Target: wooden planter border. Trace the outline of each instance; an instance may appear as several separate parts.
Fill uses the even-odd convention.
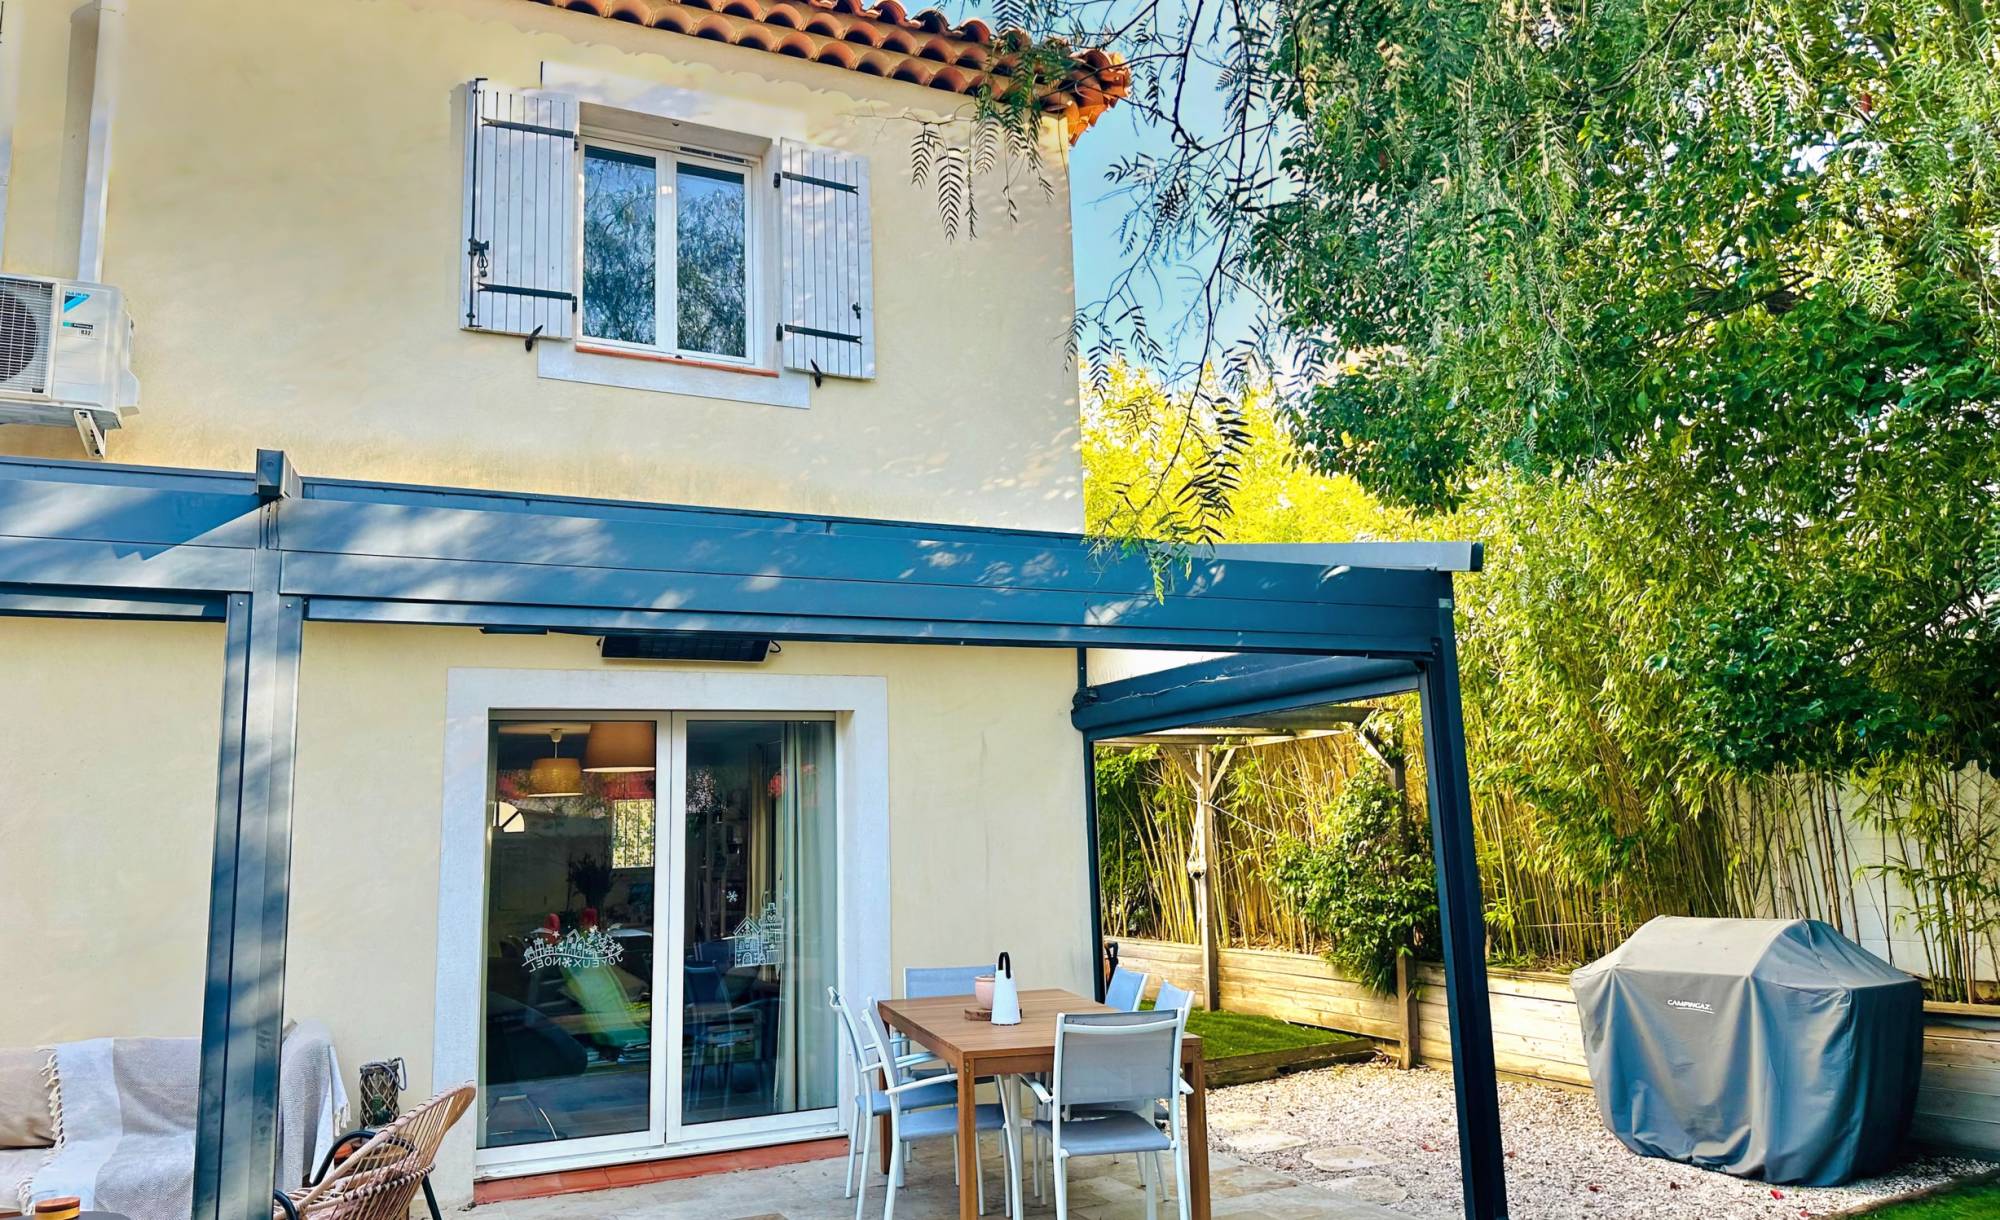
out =
[[[1366,1062],[1378,1054],[1376,1042],[1365,1038],[1347,1038],[1328,1043],[1206,1060],[1204,1070],[1209,1085],[1234,1085],[1266,1080],[1290,1072],[1323,1067],[1338,1063]]]

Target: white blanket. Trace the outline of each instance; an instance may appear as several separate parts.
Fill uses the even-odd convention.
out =
[[[289,1192],[297,1190],[332,1148],[334,1140],[348,1128],[348,1102],[330,1033],[322,1023],[308,1019],[297,1022],[285,1032],[281,1059],[278,1125],[277,1186]]]
[[[57,1137],[55,1152],[29,1183],[28,1202],[68,1195],[80,1197],[84,1210],[110,1210],[141,1220],[177,1220],[191,1213],[200,1047],[196,1039],[118,1039],[62,1043],[56,1047]]]
[[[199,1087],[199,1042],[195,1039],[117,1039],[59,1044],[55,1049],[56,1147],[27,1185],[24,1203],[66,1195],[80,1197],[84,1210],[110,1210],[138,1220],[184,1220],[191,1212],[197,1102]],[[328,1151],[346,1120],[347,1099],[329,1036],[318,1022],[303,1022],[287,1031],[281,1059],[278,1137],[278,1185],[295,1187]]]

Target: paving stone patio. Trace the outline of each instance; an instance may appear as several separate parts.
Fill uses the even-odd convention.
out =
[[[852,1220],[855,1201],[842,1198],[844,1160],[834,1159],[589,1193],[487,1204],[476,1210],[483,1220]],[[1337,1193],[1214,1151],[1211,1155],[1212,1213],[1216,1220],[1409,1220],[1365,1198],[1366,1189]],[[1096,1158],[1079,1162],[1071,1177],[1071,1220],[1141,1220],[1147,1214],[1135,1163],[1129,1158]],[[956,1195],[947,1148],[920,1148],[910,1163],[906,1187],[897,1197],[896,1220],[951,1220],[956,1214]],[[1000,1220],[1000,1177],[997,1147],[988,1141],[988,1217]],[[872,1175],[864,1220],[882,1216],[882,1177]],[[1027,1190],[1027,1220],[1054,1216],[1053,1198],[1039,1204]],[[1162,1201],[1161,1219],[1170,1220],[1177,1215],[1170,1187]]]

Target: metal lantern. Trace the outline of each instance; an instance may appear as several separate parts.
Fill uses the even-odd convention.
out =
[[[394,1121],[400,1113],[400,1090],[408,1086],[404,1059],[398,1058],[365,1062],[359,1067],[359,1085],[362,1120],[367,1127],[380,1127]]]

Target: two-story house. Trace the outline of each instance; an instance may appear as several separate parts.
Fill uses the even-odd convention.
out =
[[[1097,969],[1087,734],[1192,717],[1247,680],[1265,707],[1424,686],[1441,708],[1433,806],[1458,819],[1445,849],[1461,971],[1482,971],[1451,651],[1448,571],[1313,554],[1202,559],[1163,591],[1146,563],[1075,537],[1082,525],[1067,148],[1128,85],[1117,61],[1085,49],[1042,95],[1041,189],[1017,191],[1018,216],[953,240],[911,158],[920,135],[962,148],[977,91],[1008,82],[1010,35],[880,0],[0,0],[0,692],[0,891],[12,898],[0,1047],[109,1036],[203,1036],[204,1105],[196,1207],[262,1205],[243,1161],[268,1157],[277,1011],[326,1023],[356,1097],[358,1064],[401,1059],[413,1094],[470,1078],[479,1098],[435,1179],[446,1202],[471,1199],[475,1181],[813,1139],[851,1126],[826,989],[888,997],[902,967],[1012,959],[1027,984],[1091,991]],[[1122,646],[1277,654],[1287,668],[1243,664],[1100,701],[1083,649]],[[976,184],[997,216],[1000,166]],[[1497,1135],[1474,1146],[1497,1182]]]
[[[1050,97],[1042,170],[1058,189],[1023,192],[1021,217],[954,246],[908,164],[920,125],[964,113],[995,57],[996,30],[847,0],[601,0],[370,0],[269,4],[222,0],[5,0],[4,274],[111,284],[131,319],[138,408],[100,414],[108,463],[232,470],[274,445],[312,476],[1038,529],[1080,527],[1076,373],[1064,352],[1073,306],[1065,149],[1122,83],[1102,54],[1079,56],[1069,90]],[[819,997],[835,972],[840,908],[895,962],[953,961],[1006,948],[1046,980],[1088,982],[1087,876],[1045,866],[1044,839],[1073,837],[1081,764],[1067,716],[1076,665],[1070,653],[781,644],[759,663],[617,659],[593,637],[424,629],[387,635],[314,622],[303,649],[287,1010],[327,1021],[347,1065],[400,1056],[422,1089],[440,1046],[480,1082],[478,1169],[597,1163],[673,1144],[738,1144],[826,1126],[836,1056]],[[12,779],[3,885],[21,895],[53,872],[68,879],[37,902],[15,967],[60,1003],[0,1015],[0,1042],[198,1031],[208,908],[220,630],[207,625],[0,620],[0,668],[18,714],[0,754]],[[835,874],[833,805],[843,782],[887,800],[875,869]],[[0,425],[0,454],[79,458],[86,442],[60,403],[43,424]],[[595,929],[622,951],[613,994],[546,953]],[[471,934],[441,951],[439,877],[466,862],[476,898],[446,917]],[[863,703],[888,717],[848,753],[834,730]],[[36,284],[0,280],[0,316],[33,314]],[[432,1027],[437,995],[458,982],[469,1004],[450,1030]],[[652,996],[654,959],[676,962],[671,1005]],[[457,831],[439,820],[440,799],[476,811]],[[571,683],[609,680],[586,715]],[[27,340],[0,325],[0,371]],[[622,680],[665,683],[637,704]],[[694,688],[728,672],[726,696]]]

